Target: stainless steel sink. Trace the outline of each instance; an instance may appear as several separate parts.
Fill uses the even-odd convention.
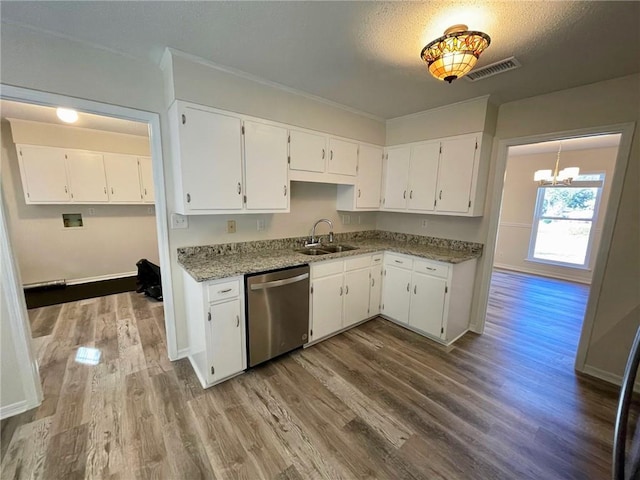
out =
[[[344,252],[358,249],[358,247],[354,247],[349,245],[322,245],[321,249],[329,252],[332,253]]]
[[[324,255],[328,254],[333,252],[323,250],[325,249],[311,248],[304,248],[302,249],[296,249],[295,251],[302,254],[311,256]]]

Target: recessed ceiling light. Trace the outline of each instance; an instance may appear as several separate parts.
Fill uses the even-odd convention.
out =
[[[76,111],[72,109],[62,108],[57,108],[56,112],[59,119],[66,123],[75,123],[78,119],[78,115]]]

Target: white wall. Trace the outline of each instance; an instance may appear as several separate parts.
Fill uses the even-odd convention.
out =
[[[13,410],[12,406],[20,404],[26,401],[26,395],[24,389],[17,357],[13,342],[13,338],[10,323],[6,289],[3,284],[0,284],[0,410],[6,409]]]
[[[16,150],[14,142],[31,144],[145,155],[149,155],[149,138],[61,126],[52,126],[31,122],[14,123],[9,129],[9,122],[3,121],[1,137],[2,177],[9,228],[22,279],[25,284],[64,279],[68,281],[88,281],[101,278],[122,276],[136,271],[136,262],[144,257],[155,263],[159,262],[154,210],[153,205],[29,205],[25,203]],[[62,213],[82,213],[84,227],[80,229],[63,228]]]
[[[555,132],[612,125],[627,122],[635,122],[636,128],[627,167],[610,250],[604,253],[606,261],[603,281],[600,291],[591,291],[597,302],[592,334],[586,339],[586,368],[591,371],[604,372],[614,375],[621,375],[624,369],[624,360],[628,354],[636,330],[640,324],[640,193],[638,186],[640,175],[640,137],[637,124],[640,118],[640,74],[615,79],[504,104],[500,107],[496,129],[496,140],[510,139]],[[485,219],[493,207],[492,203],[494,170],[489,175],[490,181]],[[481,267],[487,275],[492,266],[483,262]],[[498,153],[494,147],[492,170],[495,166]]]
[[[530,239],[532,232],[532,219],[535,208],[538,186],[533,180],[535,170],[554,168],[557,152],[540,154],[511,156],[507,159],[503,197],[494,262],[494,266],[518,271],[585,283],[591,283],[593,272],[606,212],[617,152],[618,148],[600,148],[587,150],[566,150],[561,153],[561,167],[579,167],[582,174],[605,172],[605,177],[598,217],[594,225],[595,235],[587,269],[551,265],[527,260]]]

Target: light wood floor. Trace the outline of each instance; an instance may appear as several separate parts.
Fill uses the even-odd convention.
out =
[[[486,335],[468,334],[448,349],[378,318],[325,342],[274,361],[211,389],[202,391],[187,361],[167,361],[161,304],[132,293],[30,310],[45,396],[41,407],[2,422],[2,479],[23,478],[68,479],[76,478],[243,479],[371,478],[480,479],[609,479],[613,424],[618,389],[602,382],[575,375],[573,361],[587,295],[586,287],[563,282],[495,272]],[[74,361],[79,346],[93,347],[101,351],[100,363],[94,367]]]

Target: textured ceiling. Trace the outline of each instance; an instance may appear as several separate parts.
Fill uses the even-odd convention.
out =
[[[640,2],[559,1],[555,2],[518,1],[340,2],[307,1],[303,2],[35,2],[0,2],[1,21],[26,26],[109,49],[148,62],[158,63],[164,47],[171,47],[235,69],[387,119],[488,94],[496,104],[633,73],[640,72]],[[474,83],[459,80],[450,85],[433,79],[418,56],[425,43],[441,35],[447,26],[465,22],[470,28],[488,33],[492,39],[491,47],[480,57],[479,67],[514,55],[522,62],[522,68]]]

